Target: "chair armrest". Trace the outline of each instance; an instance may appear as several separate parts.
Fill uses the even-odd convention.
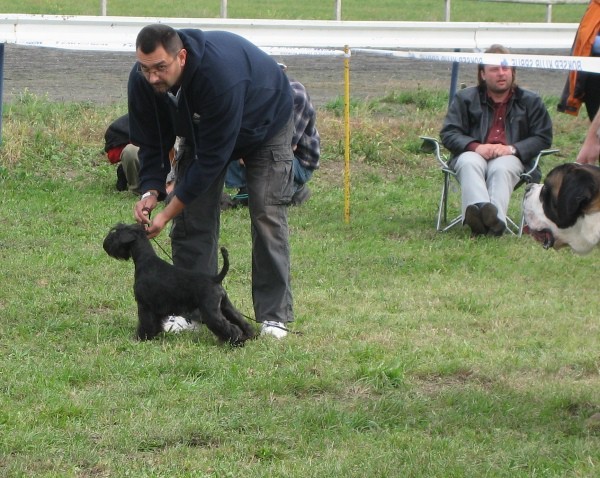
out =
[[[545,156],[559,152],[559,149],[545,149],[540,151],[536,157],[532,166],[529,170],[521,174],[521,179],[526,182],[531,183],[532,175],[538,167],[540,159]]]
[[[434,153],[437,160],[443,168],[450,170],[450,169],[441,152],[440,142],[437,139],[425,136],[418,137],[424,141],[421,147],[421,151],[428,153]]]

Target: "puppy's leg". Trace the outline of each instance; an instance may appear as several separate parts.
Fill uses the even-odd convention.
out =
[[[137,338],[140,340],[148,340],[154,338],[162,331],[161,318],[157,316],[149,309],[139,304],[138,305],[138,319]]]
[[[226,319],[231,323],[238,326],[242,331],[244,335],[244,340],[253,338],[256,334],[254,329],[252,326],[233,305],[225,291],[223,291],[223,295],[221,301],[221,311]]]

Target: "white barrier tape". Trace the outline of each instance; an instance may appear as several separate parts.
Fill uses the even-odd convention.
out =
[[[366,53],[375,55],[431,61],[466,63],[471,64],[480,64],[503,65],[522,68],[535,68],[557,70],[573,70],[600,73],[600,57],[559,56],[547,55],[503,54],[470,53],[464,52],[433,52],[399,51],[368,49],[353,49],[354,52]]]
[[[345,56],[345,52],[341,50],[322,49],[314,48],[305,48],[283,47],[259,47],[268,54],[271,55],[294,56],[295,55],[318,56]]]

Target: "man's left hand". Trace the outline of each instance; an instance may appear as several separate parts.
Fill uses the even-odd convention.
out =
[[[180,214],[183,210],[185,206],[183,202],[180,201],[176,195],[174,195],[168,205],[153,218],[148,224],[146,229],[148,237],[150,238],[157,237],[169,221]]]
[[[169,221],[166,217],[163,210],[153,218],[149,224],[147,224],[146,231],[148,238],[153,238],[159,235]]]

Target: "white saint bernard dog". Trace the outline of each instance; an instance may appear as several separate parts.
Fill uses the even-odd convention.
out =
[[[547,249],[551,247],[558,249],[569,245],[577,254],[588,254],[600,241],[600,167],[571,163],[555,167],[547,176],[543,184],[532,184],[527,186],[523,203],[523,208],[526,224],[525,232],[529,233]]]

